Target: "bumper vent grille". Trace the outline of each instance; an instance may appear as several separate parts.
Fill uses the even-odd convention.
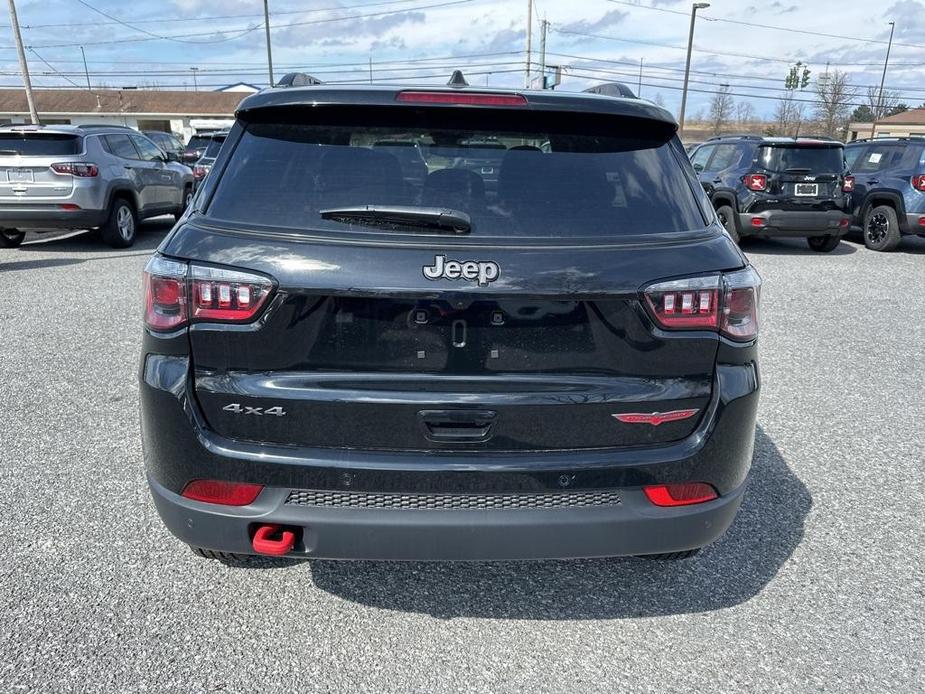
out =
[[[406,494],[320,490],[291,490],[286,503],[291,505],[321,507],[347,508],[439,510],[543,509],[603,506],[621,504],[621,498],[617,490],[592,490],[569,492],[540,493],[474,494]]]

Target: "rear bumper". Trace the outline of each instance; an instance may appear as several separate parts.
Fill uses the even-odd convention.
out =
[[[170,531],[188,544],[226,552],[252,553],[251,540],[255,524],[272,523],[298,527],[302,537],[291,555],[306,557],[370,559],[510,559],[583,557],[672,552],[703,546],[721,536],[735,516],[751,464],[759,386],[756,364],[719,365],[712,400],[695,432],[683,440],[656,447],[525,453],[475,452],[459,453],[367,451],[270,446],[224,438],[207,429],[189,392],[189,362],[185,356],[147,356],[141,382],[142,425],[146,471],[158,510]],[[605,505],[462,510],[355,507],[351,505],[301,506],[285,503],[291,489],[410,495],[560,494],[606,490],[620,499]],[[189,501],[178,494],[191,479],[216,479],[264,484],[265,489],[254,504],[240,509]],[[646,484],[704,481],[718,489],[720,499],[687,508],[661,508],[650,505],[640,489]]]
[[[681,551],[705,546],[720,537],[732,523],[743,496],[745,484],[715,501],[681,508],[653,507],[638,488],[621,494],[620,502],[600,507],[498,510],[403,510],[389,509],[306,507],[286,503],[289,489],[266,488],[250,507],[225,508],[185,499],[149,478],[151,490],[161,518],[172,533],[189,545],[242,554],[254,553],[250,543],[257,525],[269,523],[299,528],[299,539],[289,556],[311,558],[389,560],[501,560],[574,558],[650,554]]]
[[[847,233],[850,215],[839,210],[806,212],[794,211],[766,210],[762,212],[739,213],[740,235],[744,236],[751,235],[791,237],[805,237],[827,235],[836,235],[841,236]],[[763,226],[757,227],[752,224],[755,218],[762,220]]]
[[[105,223],[107,215],[106,210],[85,209],[69,211],[61,210],[56,203],[45,205],[15,206],[0,205],[0,226],[6,228],[29,229],[80,229],[97,227]]]
[[[906,228],[901,231],[911,234],[925,234],[925,211],[917,213],[906,213]]]

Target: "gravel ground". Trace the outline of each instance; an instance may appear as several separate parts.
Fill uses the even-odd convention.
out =
[[[726,537],[689,562],[663,563],[634,560],[453,565],[349,563],[274,564],[263,570],[233,568],[195,557],[162,528],[144,484],[138,426],[136,373],[140,331],[140,271],[168,225],[152,224],[133,249],[114,252],[88,236],[30,242],[19,249],[0,249],[0,503],[6,559],[0,566],[0,692],[608,692],[925,692],[925,569],[925,509],[923,363],[925,359],[925,239],[907,239],[897,253],[875,254],[851,242],[829,255],[810,253],[802,241],[754,241],[745,248],[765,278],[762,350],[764,383],[753,480],[739,516]]]

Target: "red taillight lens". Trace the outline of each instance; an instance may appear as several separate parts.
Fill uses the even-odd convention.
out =
[[[718,494],[711,485],[703,483],[680,483],[682,484],[651,485],[643,488],[645,495],[653,505],[667,507],[692,505],[706,502],[718,498]]]
[[[749,267],[738,272],[664,282],[649,286],[644,293],[646,303],[657,324],[661,327],[670,330],[687,330],[696,329],[717,330],[728,337],[742,342],[756,338],[758,331],[758,307],[760,278],[753,268]]]
[[[196,180],[200,180],[204,178],[208,172],[209,169],[203,166],[196,165],[192,169],[193,175]]]
[[[842,191],[845,192],[853,192],[855,183],[855,179],[854,176],[849,175],[844,177]]]
[[[460,92],[426,91],[402,91],[395,97],[398,102],[413,103],[442,104],[454,105],[505,106],[527,106],[527,99],[521,94],[503,94]]]
[[[191,316],[195,319],[213,321],[247,322],[255,317],[265,303],[272,289],[272,283],[266,278],[248,273],[194,265],[191,269]]]
[[[243,506],[252,503],[263,489],[263,485],[212,480],[195,480],[188,483],[181,492],[182,496],[189,499],[210,503],[231,506]]]
[[[51,168],[55,173],[80,177],[95,177],[99,175],[99,170],[96,164],[89,163],[65,162],[63,163],[55,163],[51,164]]]
[[[755,174],[749,174],[743,177],[743,182],[748,189],[754,191],[764,191],[767,187],[767,176],[764,174],[753,173]]]
[[[58,208],[64,211],[78,211],[81,209],[79,205],[72,203],[63,203],[58,205]]]
[[[196,265],[189,265],[154,255],[145,268],[145,324],[153,330],[174,330],[194,321],[247,322],[253,320],[264,306],[272,290],[273,284],[268,278],[250,273]]]
[[[916,175],[912,177],[912,184],[915,189],[919,191],[925,192],[925,173],[920,175]]]

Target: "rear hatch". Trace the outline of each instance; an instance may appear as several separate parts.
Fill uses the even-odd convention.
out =
[[[758,160],[761,166],[769,172],[768,185],[768,195],[781,198],[778,209],[793,210],[823,210],[834,209],[844,196],[842,188],[845,174],[844,153],[843,144],[835,142],[806,142],[797,141],[792,143],[778,143],[762,146],[758,152]]]
[[[66,133],[2,131],[0,135],[0,200],[6,203],[68,197],[73,189],[73,176],[56,174],[51,168],[52,164],[78,160],[82,147],[82,140],[79,136]]]
[[[672,332],[655,328],[640,299],[640,289],[655,280],[741,268],[742,258],[721,234],[706,229],[696,181],[682,165],[673,124],[486,108],[454,109],[358,107],[327,113],[325,109],[252,112],[245,127],[237,126],[221,156],[205,214],[194,216],[163,251],[172,257],[237,268],[271,279],[275,286],[261,320],[246,325],[199,322],[190,329],[196,396],[209,426],[226,437],[276,444],[359,449],[532,451],[661,445],[691,434],[711,400],[718,336],[707,331]],[[430,171],[424,182],[403,176],[399,161],[376,142],[401,139],[419,141]],[[425,215],[405,223],[395,209],[450,210],[453,219],[469,219],[468,229],[453,229]],[[685,412],[656,425],[619,421],[615,415]],[[223,283],[207,280],[208,306],[214,306]],[[348,210],[375,206],[374,220],[351,217]],[[473,161],[492,162],[489,186]],[[472,151],[484,141],[487,152]]]

